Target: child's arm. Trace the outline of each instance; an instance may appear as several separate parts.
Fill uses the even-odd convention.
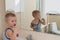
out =
[[[14,33],[9,29],[10,30],[7,30],[6,34],[8,38],[9,36],[10,40],[16,40],[16,37]]]
[[[38,27],[35,26],[31,26],[33,25],[29,26],[34,29]]]
[[[32,21],[30,27],[34,29],[38,27],[34,26],[34,21]]]
[[[40,18],[40,23],[43,23],[41,24],[45,25],[45,19],[43,17],[41,20]]]

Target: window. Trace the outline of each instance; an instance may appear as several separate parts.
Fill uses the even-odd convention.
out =
[[[56,13],[54,14],[59,13],[60,13],[60,7],[59,3],[60,5],[60,0],[46,0],[45,3],[45,12],[48,13],[53,13],[51,14]]]
[[[14,10],[16,12],[24,12],[24,0],[5,0],[6,11],[9,10]]]

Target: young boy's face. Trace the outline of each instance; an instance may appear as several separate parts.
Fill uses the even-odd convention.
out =
[[[35,13],[37,14],[34,14],[34,18],[39,19],[40,18],[40,14],[39,13]]]
[[[9,17],[7,22],[8,26],[13,26],[11,27],[16,26],[16,17]]]

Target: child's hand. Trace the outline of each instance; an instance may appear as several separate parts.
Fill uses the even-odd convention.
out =
[[[40,18],[40,22],[45,25],[45,19],[44,18]]]
[[[40,21],[43,22],[46,20],[44,18],[40,18]]]
[[[42,17],[42,21],[45,21],[44,17],[43,19]]]

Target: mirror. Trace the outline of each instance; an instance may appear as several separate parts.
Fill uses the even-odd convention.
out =
[[[60,14],[59,13],[60,13],[60,6],[59,6],[59,3],[60,3],[59,0],[34,0],[34,1],[30,1],[30,2],[29,1],[26,2],[25,0],[25,8],[26,9],[24,13],[21,13],[21,28],[27,29],[27,30],[34,30],[30,27],[31,22],[34,19],[32,15],[32,12],[33,10],[39,10],[40,11],[40,14],[42,18],[44,18],[45,19],[46,25],[41,25],[42,31],[43,33],[50,33],[50,34],[60,34],[59,31],[60,30],[60,27],[59,27],[60,25],[59,25],[60,23],[59,23],[59,17],[60,17]],[[30,2],[32,2],[31,4]],[[30,5],[30,6],[27,5]],[[30,6],[32,6],[30,7]],[[57,2],[57,3],[56,2]],[[57,32],[57,33],[56,33]]]
[[[16,10],[17,10],[16,15],[17,15],[17,25],[19,28],[21,32],[21,34],[25,36],[24,34],[28,34],[28,33],[33,35],[37,35],[35,33],[37,33],[39,35],[40,33],[44,33],[44,34],[46,33],[47,34],[49,33],[50,34],[60,35],[60,31],[59,30],[60,30],[60,23],[59,23],[60,20],[59,18],[60,18],[60,14],[59,13],[60,13],[60,6],[57,4],[60,3],[60,1],[59,0],[53,0],[53,1],[52,0],[24,0],[22,2],[24,2],[24,3],[20,4],[20,6],[19,5],[20,2],[17,1],[15,0],[15,2],[13,1],[14,3],[17,2],[16,4],[19,4],[16,6]],[[21,7],[21,10],[19,9]],[[24,6],[22,7],[22,6]],[[17,9],[17,8],[19,8]],[[57,3],[56,3],[57,2]],[[22,5],[23,4],[23,5]],[[8,6],[8,5],[7,5]],[[14,8],[14,7],[13,8]],[[19,10],[18,10],[19,9]],[[32,22],[33,21],[33,22]],[[36,26],[36,27],[35,27]]]

